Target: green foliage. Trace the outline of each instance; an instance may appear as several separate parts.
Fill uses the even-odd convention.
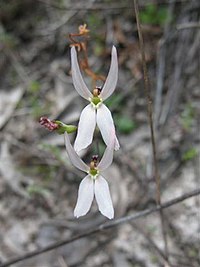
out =
[[[89,34],[91,38],[91,40],[95,40],[94,52],[95,56],[97,56],[101,55],[104,50],[105,44],[105,36],[106,35],[102,34],[101,28],[102,30],[102,17],[95,12],[88,15],[86,22],[87,25],[89,30],[90,30]]]
[[[193,107],[190,102],[185,108],[183,112],[181,114],[181,122],[182,126],[184,129],[185,130],[189,131],[191,128],[194,121],[195,111],[194,107]]]
[[[152,234],[156,232],[157,228],[156,227],[152,225],[148,225],[147,230],[148,228],[148,232]]]
[[[103,155],[106,148],[105,144],[101,141],[99,141],[98,146],[99,154],[99,158],[100,160]],[[96,150],[94,154],[98,154]]]
[[[2,32],[1,34],[0,32],[0,40],[1,46],[5,46],[4,47],[12,49],[16,47],[17,43],[18,43],[16,38],[12,35],[7,33]]]
[[[188,161],[194,159],[198,154],[198,150],[197,152],[196,148],[191,148],[185,152],[182,156],[182,160],[184,161]]]
[[[96,29],[97,29],[98,27],[99,29],[102,24],[102,20],[99,15],[95,12],[96,13],[92,13],[88,15],[87,20],[86,22],[90,31],[90,34],[95,34]]]
[[[98,133],[98,137],[96,134],[96,142],[93,144],[91,148],[92,148],[92,152],[91,153],[92,155],[96,155],[96,153],[99,157],[99,159],[101,159],[103,155],[106,148],[106,146],[104,142],[102,140],[100,136],[100,133]]]
[[[48,144],[40,144],[40,147],[41,149],[51,153],[59,162],[63,162],[63,158],[61,156],[61,149],[58,147],[54,145]]]
[[[148,24],[157,25],[161,25],[161,26],[165,24],[170,18],[168,16],[167,12],[167,8],[163,7],[159,7],[154,4],[148,4],[144,10],[140,12],[140,17],[141,23]]]
[[[153,264],[157,264],[159,262],[158,257],[152,254],[151,257],[151,261]]]
[[[33,94],[38,93],[41,87],[40,83],[38,81],[32,80],[34,81],[31,81],[30,85],[28,87],[28,91]]]
[[[118,115],[116,116],[115,117],[115,121],[116,127],[119,131],[120,132],[125,134],[129,134],[130,133],[136,128],[136,124],[135,123],[132,119],[127,116],[124,116]]]
[[[45,188],[39,185],[30,185],[27,189],[28,193],[31,195],[40,195],[44,197],[49,195],[49,191]]]
[[[33,164],[30,168],[30,165],[21,166],[18,168],[21,173],[25,176],[27,175],[28,176],[30,175],[36,177],[40,177],[40,181],[48,185],[49,181],[53,180],[57,173],[57,170],[59,166],[51,165],[43,165],[45,164],[37,165]]]
[[[94,51],[95,56],[98,56],[102,55],[103,51],[104,51],[104,47],[102,43],[101,45],[101,42],[99,42],[95,44]]]
[[[35,102],[32,107],[32,116],[37,119],[37,118],[41,117],[45,112],[46,114],[48,110],[43,108],[39,102]]]
[[[136,125],[134,121],[126,115],[122,115],[120,114],[115,116],[114,117],[114,118],[117,130],[122,133],[124,134],[128,134],[133,131],[136,127]],[[117,94],[113,94],[109,99],[105,101],[105,103],[111,110],[116,109],[120,111],[121,112],[123,108],[123,95],[120,93],[115,93]]]
[[[188,251],[188,255],[192,258],[196,258],[197,259],[199,255],[199,248],[191,247],[190,247]]]
[[[47,114],[49,113],[50,103],[44,103],[41,99],[40,93],[41,91],[41,85],[39,81],[33,80],[32,80],[28,86],[27,89],[27,93],[26,98],[23,99],[22,102],[20,102],[18,106],[19,108],[28,107],[31,109],[31,113],[34,118],[37,119],[43,115],[43,114]]]
[[[120,108],[121,104],[122,106],[122,101],[123,97],[122,94],[118,93],[116,93],[112,95],[109,97],[110,98],[106,100],[105,103],[109,108],[110,109],[114,109],[118,107]]]

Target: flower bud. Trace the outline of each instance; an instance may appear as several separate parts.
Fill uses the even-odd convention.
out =
[[[59,125],[54,121],[52,121],[46,117],[42,117],[39,119],[39,123],[43,126],[50,131],[53,131],[58,129],[59,127]]]
[[[50,131],[54,131],[56,130],[58,134],[64,134],[64,132],[71,133],[76,131],[77,129],[77,127],[73,125],[67,125],[61,122],[62,121],[56,121],[48,119],[50,118],[44,117],[42,117],[39,119],[39,123],[43,126]]]

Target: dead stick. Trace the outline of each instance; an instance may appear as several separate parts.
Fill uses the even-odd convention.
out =
[[[147,102],[147,106],[148,118],[150,128],[151,136],[151,140],[153,153],[154,173],[155,180],[156,186],[156,199],[157,205],[161,205],[160,188],[160,177],[157,160],[157,154],[155,138],[154,132],[153,119],[153,114],[152,101],[151,94],[150,85],[147,68],[145,57],[144,44],[141,28],[139,16],[138,1],[134,0],[134,4],[136,19],[137,26],[139,39],[141,55],[142,57],[142,62],[144,78],[144,84]],[[167,240],[166,233],[164,225],[164,219],[162,211],[160,211],[160,215],[161,223],[163,238],[165,246],[165,253],[167,259],[168,257],[168,253]]]

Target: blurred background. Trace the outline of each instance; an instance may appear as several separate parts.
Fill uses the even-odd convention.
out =
[[[65,151],[63,136],[46,130],[38,122],[41,115],[67,123],[77,125],[81,110],[88,103],[78,95],[73,86],[70,71],[70,44],[69,33],[78,33],[78,27],[86,23],[89,30],[88,49],[89,65],[94,72],[106,77],[109,69],[111,48],[113,44],[117,47],[119,63],[119,77],[116,91],[106,102],[113,115],[121,148],[115,155],[113,163],[105,175],[110,186],[116,218],[156,206],[156,188],[153,173],[153,164],[141,59],[133,1],[63,0],[0,0],[0,7],[0,175],[0,260],[3,261],[32,250],[44,247],[54,242],[95,227],[107,219],[99,213],[95,202],[87,215],[79,219],[73,218],[73,210],[76,202],[79,183],[85,175],[72,166]],[[161,200],[166,201],[199,187],[200,113],[200,0],[176,0],[144,1],[139,1],[140,17],[145,45],[145,52],[152,92],[154,113],[154,122],[161,180]],[[53,251],[14,265],[20,267],[66,267],[77,266],[151,267],[164,266],[162,254],[164,246],[161,231],[159,214],[153,214],[132,223],[126,223],[118,227],[77,241]],[[171,265],[175,267],[196,267],[200,265],[199,250],[199,232],[200,228],[199,207],[199,197],[187,200],[164,211]],[[92,155],[97,153],[95,145],[91,145],[82,155],[85,162],[89,162]],[[91,90],[91,80],[83,71],[84,79]],[[101,155],[105,148],[99,135],[99,144]],[[71,142],[76,137],[72,133]],[[103,85],[102,80],[97,85]]]

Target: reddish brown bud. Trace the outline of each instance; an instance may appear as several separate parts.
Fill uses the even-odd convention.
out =
[[[43,126],[50,131],[53,131],[58,129],[59,127],[59,126],[56,122],[52,121],[46,117],[42,117],[39,119],[39,123]]]

